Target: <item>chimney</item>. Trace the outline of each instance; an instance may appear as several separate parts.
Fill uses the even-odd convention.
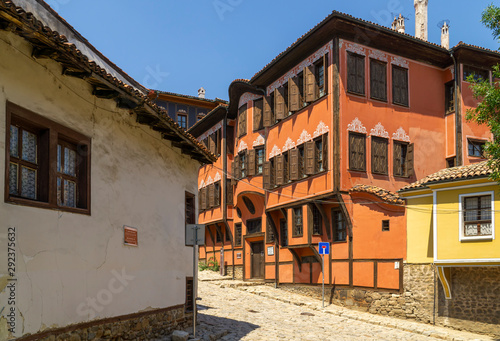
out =
[[[198,91],[198,97],[201,98],[205,98],[205,90],[202,86]]]
[[[399,17],[395,17],[393,22],[392,25],[392,29],[400,33],[405,33],[405,27],[404,18],[401,13],[400,15],[399,13]]]
[[[428,41],[428,0],[414,0],[415,14],[415,37]]]
[[[441,46],[447,49],[449,49],[449,27],[445,21],[441,30]]]

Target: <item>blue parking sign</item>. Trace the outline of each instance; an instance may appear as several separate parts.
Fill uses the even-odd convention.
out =
[[[330,252],[330,244],[327,242],[319,242],[319,254],[322,255],[328,255]]]

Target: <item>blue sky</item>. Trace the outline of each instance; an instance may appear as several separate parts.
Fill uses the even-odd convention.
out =
[[[251,77],[298,38],[335,10],[386,26],[390,26],[393,14],[402,13],[406,18],[406,33],[414,35],[414,0],[352,0],[348,1],[328,0],[305,1],[291,0],[101,0],[45,0],[63,17],[107,57],[142,84],[150,88],[196,96],[198,88],[204,86],[207,98],[228,98],[227,91],[229,85],[234,79]],[[481,13],[492,0],[429,0],[429,41],[440,44],[439,22],[445,19],[450,20],[450,46],[456,45],[460,41],[496,50],[500,45],[480,22]]]

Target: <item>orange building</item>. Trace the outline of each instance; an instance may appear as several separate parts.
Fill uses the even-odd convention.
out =
[[[220,157],[216,163],[201,167],[199,174],[200,206],[199,223],[207,224],[206,246],[200,248],[200,260],[205,261],[214,258],[222,262],[227,272],[245,280],[258,279],[280,283],[318,284],[322,281],[321,260],[318,250],[318,242],[331,242],[331,254],[325,257],[325,283],[336,287],[378,289],[395,292],[403,290],[406,249],[406,220],[404,202],[395,191],[444,167],[469,164],[482,160],[482,145],[492,136],[488,129],[465,120],[466,109],[475,105],[465,78],[472,73],[489,79],[491,66],[500,61],[499,53],[464,44],[449,49],[406,34],[337,12],[333,12],[248,80],[234,80],[229,87],[230,104],[217,107],[188,131]]]

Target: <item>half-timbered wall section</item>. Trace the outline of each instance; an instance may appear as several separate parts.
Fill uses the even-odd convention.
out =
[[[463,117],[467,105],[473,105],[469,97],[455,102],[461,92],[453,91],[456,82],[462,88],[466,87],[462,80],[455,82],[455,69],[461,70],[461,77],[473,70],[472,55],[482,55],[477,60],[485,68],[500,58],[493,52],[471,51],[465,46],[457,47],[456,66],[447,50],[380,27],[335,12],[319,25],[271,62],[250,80],[235,80],[229,87],[230,102],[226,111],[227,147],[222,147],[226,162],[227,189],[220,192],[227,197],[227,215],[220,218],[212,216],[220,208],[211,206],[210,185],[200,196],[211,209],[199,216],[208,221],[227,225],[235,237],[233,244],[213,239],[201,258],[220,257],[220,250],[224,245],[224,265],[237,276],[247,279],[261,279],[282,283],[321,283],[321,259],[318,253],[318,242],[331,242],[333,253],[325,258],[325,282],[339,286],[402,291],[403,269],[406,256],[405,204],[395,192],[404,186],[453,162],[468,163],[482,158],[482,142],[491,136],[487,129],[465,121]],[[356,44],[352,31],[359,31],[373,38]],[[230,267],[228,251],[241,268]],[[206,184],[208,165],[200,173]],[[394,50],[394,40],[402,48]]]

